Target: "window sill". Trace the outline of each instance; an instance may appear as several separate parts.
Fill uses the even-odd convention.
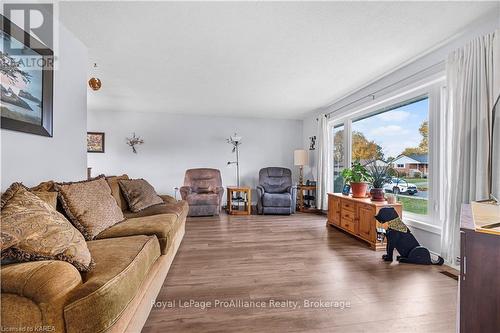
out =
[[[403,222],[409,226],[412,227],[429,232],[434,234],[441,235],[441,230],[443,229],[439,226],[438,226],[417,220],[411,217],[403,217]]]

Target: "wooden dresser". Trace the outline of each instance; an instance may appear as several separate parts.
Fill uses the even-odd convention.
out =
[[[374,217],[381,208],[389,206],[394,207],[400,216],[402,216],[402,207],[400,203],[392,204],[385,202],[373,202],[368,198],[358,199],[336,193],[328,193],[328,224],[343,230],[365,242],[374,250],[378,250],[385,249],[386,244],[377,240],[377,235],[376,228],[378,223]]]

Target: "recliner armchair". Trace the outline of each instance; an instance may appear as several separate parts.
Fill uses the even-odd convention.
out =
[[[285,214],[287,215],[295,213],[296,203],[296,187],[292,185],[292,178],[290,169],[278,167],[268,167],[260,170],[259,175],[259,184],[257,187],[257,195],[258,199],[257,204],[257,212],[260,214]]]
[[[189,211],[188,216],[208,216],[219,215],[221,207],[221,203],[224,190],[222,186],[222,181],[220,171],[216,169],[204,168],[199,168],[195,169],[188,169],[185,174],[184,185],[180,189],[181,198],[189,203]]]

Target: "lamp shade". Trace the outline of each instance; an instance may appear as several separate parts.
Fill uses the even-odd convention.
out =
[[[303,166],[308,164],[308,152],[305,150],[295,150],[294,153],[294,165],[299,166]]]

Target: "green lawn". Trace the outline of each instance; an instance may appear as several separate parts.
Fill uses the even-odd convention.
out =
[[[411,198],[404,196],[398,196],[398,200],[403,206],[403,210],[409,212],[417,214],[423,214],[423,215],[427,214],[427,207],[428,201],[424,199]]]

